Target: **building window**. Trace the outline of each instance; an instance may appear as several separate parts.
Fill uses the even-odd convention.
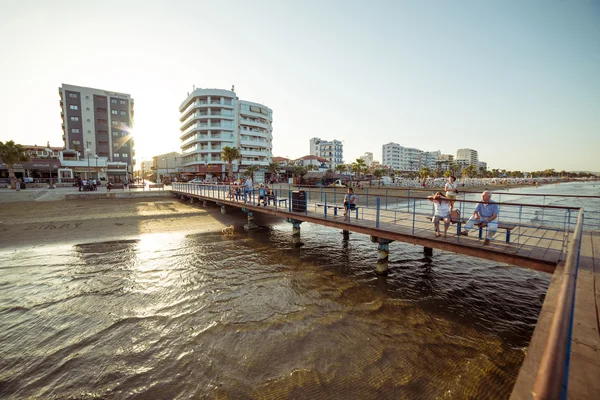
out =
[[[107,124],[107,120],[105,119],[97,119],[97,123],[100,124]]]
[[[70,120],[75,122],[79,121],[79,117],[73,116],[72,117],[71,115]]]
[[[116,115],[118,114],[118,111],[116,110],[111,110],[111,114]]]
[[[98,113],[107,113],[107,109],[106,108],[98,107],[97,110]]]
[[[127,137],[127,132],[121,132],[121,136],[125,137],[126,135]]]
[[[74,128],[70,131],[73,133],[80,133],[80,130],[78,128]]]
[[[68,93],[68,96],[71,98],[76,98],[78,97],[77,93]]]
[[[113,131],[112,134],[114,136],[119,136],[119,132],[117,131]]]
[[[118,126],[120,124],[119,121],[112,120],[111,123],[113,126]]]
[[[118,102],[122,105],[125,105],[126,103],[126,101],[125,100],[121,100]]]
[[[113,142],[113,147],[118,148],[119,146],[119,144],[115,142]]]
[[[127,112],[125,111],[120,111],[120,115],[125,116],[127,115]]]
[[[128,158],[128,154],[126,153],[122,153],[122,158]]]
[[[117,104],[117,99],[111,98],[111,103],[113,104]]]
[[[72,110],[77,110],[80,108],[76,105],[69,105],[69,109]]]
[[[74,140],[72,141],[73,145],[79,145],[82,143],[78,140]]]
[[[114,158],[119,158],[119,153],[114,153]]]

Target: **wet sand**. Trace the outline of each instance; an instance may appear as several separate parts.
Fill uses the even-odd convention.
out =
[[[161,197],[160,198],[77,200],[5,203],[0,214],[0,249],[15,249],[23,247],[36,247],[55,244],[83,243],[130,238],[149,233],[183,233],[220,232],[225,226],[234,225],[236,231],[241,231],[246,220],[245,215],[241,210],[228,209],[228,214],[220,215],[220,208],[209,202],[207,208],[202,208],[199,202],[192,205],[173,198]],[[259,220],[268,216],[258,216]]]

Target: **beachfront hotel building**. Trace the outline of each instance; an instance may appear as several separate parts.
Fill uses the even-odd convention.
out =
[[[327,141],[319,138],[315,137],[310,140],[310,149],[309,154],[326,159],[331,166],[331,169],[335,169],[338,164],[343,164],[343,143],[338,140]]]
[[[419,171],[422,167],[422,155],[424,152],[415,148],[410,148],[402,146],[397,143],[391,142],[382,146],[382,165],[396,170],[405,171]]]
[[[134,101],[130,94],[86,87],[63,84],[59,89],[63,136],[65,148],[65,154],[70,154],[80,161],[88,161],[92,163],[97,158],[105,158],[109,161],[105,171],[108,180],[119,182],[132,177],[135,153],[132,131],[134,120]]]
[[[462,165],[466,161],[468,161],[468,165],[474,165],[476,168],[478,165],[478,153],[476,150],[465,148],[461,149],[458,149],[456,159],[457,163],[458,163]],[[459,162],[460,159],[460,163]]]
[[[184,172],[207,178],[225,177],[227,173],[227,162],[221,159],[221,154],[224,147],[237,147],[240,151],[242,158],[233,162],[233,172],[243,172],[249,165],[258,165],[261,169],[255,175],[255,181],[260,181],[264,176],[264,169],[272,160],[272,110],[265,105],[239,99],[233,90],[211,89],[200,89],[195,88],[189,93],[179,107],[181,124],[180,131],[182,166]]]
[[[373,153],[371,152],[365,152],[363,156],[360,157],[365,163],[366,166],[370,168],[373,163]]]

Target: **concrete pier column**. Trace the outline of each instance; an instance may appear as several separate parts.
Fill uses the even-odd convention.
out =
[[[254,222],[253,211],[249,210],[246,210],[247,214],[247,218],[248,220],[247,224],[244,225],[244,229],[246,230],[250,230],[258,228],[258,225]]]
[[[432,256],[433,254],[433,249],[428,247],[424,247],[424,254],[427,256]]]
[[[347,230],[342,230],[343,238],[343,240],[349,240],[349,238],[350,232]]]
[[[190,197],[190,204],[193,204],[196,200],[194,197]]]
[[[287,221],[292,224],[293,229],[292,236],[292,242],[295,247],[300,247],[304,245],[304,244],[301,240],[301,224],[303,221],[296,220],[294,219],[288,218]]]
[[[378,255],[376,267],[376,273],[379,275],[385,275],[388,273],[389,251],[389,245],[393,240],[371,236],[370,238],[372,243],[378,243]]]
[[[226,206],[222,205],[221,206],[221,214],[226,214]]]
[[[206,208],[207,207],[207,203],[206,200],[203,200],[202,203],[202,207]]]

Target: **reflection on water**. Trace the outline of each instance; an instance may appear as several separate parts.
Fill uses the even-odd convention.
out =
[[[420,247],[397,243],[390,244],[390,274],[386,279],[375,275],[376,246],[364,235],[354,234],[345,242],[338,231],[304,223],[302,229],[303,248],[291,247],[291,224],[277,223],[259,232],[237,234],[230,238],[215,233],[194,235],[145,235],[136,240],[50,248],[23,253],[4,252],[0,277],[0,394],[2,398],[180,398],[199,397],[232,398],[455,398],[500,398],[509,396],[550,280],[548,275],[448,253],[435,252],[432,258],[424,256]]]

